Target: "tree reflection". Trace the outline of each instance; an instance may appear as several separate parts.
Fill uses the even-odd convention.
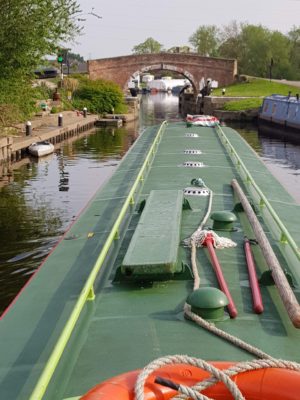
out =
[[[0,258],[1,262],[0,273],[0,314],[12,300],[38,266],[43,258],[47,255],[61,233],[62,222],[58,212],[52,208],[45,198],[39,199],[36,193],[29,194],[30,189],[29,180],[34,179],[37,174],[37,165],[33,163],[29,163],[14,174],[14,182],[0,189]],[[33,198],[28,202],[28,197]]]

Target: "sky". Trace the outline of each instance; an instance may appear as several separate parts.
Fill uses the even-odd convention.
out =
[[[86,19],[79,22],[83,28],[83,34],[77,37],[75,43],[67,43],[66,46],[70,48],[72,52],[81,54],[86,60],[113,57],[132,54],[132,48],[151,37],[163,45],[166,49],[176,46],[189,45],[189,37],[202,25],[216,25],[221,28],[234,20],[256,25],[260,24],[272,30],[278,30],[285,34],[294,26],[300,27],[300,0],[173,0],[120,0],[116,1],[82,0],[77,0],[83,12],[79,19]],[[102,18],[98,18],[90,14],[91,11]]]

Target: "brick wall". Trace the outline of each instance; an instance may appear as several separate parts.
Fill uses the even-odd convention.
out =
[[[237,71],[237,67],[236,60],[222,59],[216,58],[204,57],[194,53],[158,53],[154,54],[133,55],[94,60],[88,61],[88,71],[91,79],[98,79],[100,78],[113,81],[118,84],[123,89],[127,89],[127,81],[136,74],[149,72],[157,69],[177,72],[190,80],[197,94],[199,90],[199,84],[202,78],[206,79],[210,78],[218,81],[220,86],[227,85],[233,82]]]

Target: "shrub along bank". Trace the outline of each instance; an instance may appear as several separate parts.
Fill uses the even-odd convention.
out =
[[[72,106],[76,109],[83,109],[83,107],[87,107],[90,112],[95,114],[110,113],[112,112],[117,113],[122,113],[126,112],[126,107],[124,103],[124,96],[122,91],[118,85],[110,81],[98,80],[90,80],[87,78],[81,78],[77,81],[80,83],[73,93],[72,98]]]
[[[85,107],[92,113],[98,114],[115,112],[116,113],[125,113],[127,108],[124,102],[124,96],[119,86],[112,82],[101,80],[90,81],[87,77],[79,75],[78,76],[64,79],[64,83],[58,89],[58,95],[61,100],[60,104],[53,107],[52,112],[59,112],[65,110],[72,110],[76,109],[81,110]],[[21,77],[16,77],[9,79],[0,79],[0,127],[3,134],[14,134],[14,129],[8,130],[3,128],[12,127],[17,123],[25,121],[41,110],[41,106],[42,100],[51,99],[55,96],[55,90],[47,85],[47,81],[44,79],[41,85],[36,85],[32,79]]]

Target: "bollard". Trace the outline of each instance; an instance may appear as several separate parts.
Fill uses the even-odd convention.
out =
[[[32,126],[30,121],[27,121],[26,124],[25,129],[26,127],[26,136],[28,136],[32,134]]]
[[[63,126],[63,115],[60,113],[58,116],[58,126],[61,127]]]
[[[87,116],[87,109],[85,106],[83,109],[83,115],[85,119]]]
[[[226,91],[226,89],[224,87],[222,90],[222,95],[225,95]]]

